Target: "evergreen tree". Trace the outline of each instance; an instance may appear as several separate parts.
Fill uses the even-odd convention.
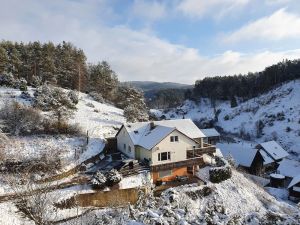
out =
[[[8,58],[6,50],[2,47],[0,45],[0,74],[5,72],[7,71],[8,63]]]
[[[230,100],[231,106],[231,108],[233,108],[237,106],[237,102],[235,97],[233,95]]]
[[[91,91],[95,91],[101,94],[104,98],[109,100],[113,100],[113,96],[115,93],[117,89],[118,85],[118,81],[116,73],[112,70],[110,66],[106,61],[102,61],[102,62],[95,65],[90,64],[89,67],[89,76],[90,80],[89,84],[90,88]]]

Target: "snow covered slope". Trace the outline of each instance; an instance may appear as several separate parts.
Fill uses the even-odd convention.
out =
[[[251,225],[266,224],[299,224],[299,209],[295,206],[277,200],[242,174],[234,170],[232,178],[217,184],[209,183],[206,185],[187,185],[169,189],[163,192],[161,197],[155,198],[151,196],[146,196],[140,200],[136,206],[132,206],[129,211],[127,206],[118,210],[112,209],[96,210],[86,215],[83,220],[90,218],[95,218],[94,222],[99,221],[104,221],[100,224],[175,224],[247,224]],[[63,224],[68,225],[75,224],[76,221],[72,220]]]
[[[77,109],[74,115],[70,120],[70,123],[75,123],[79,125],[83,131],[84,134],[88,132],[89,138],[89,142],[86,146],[86,138],[80,137],[68,137],[61,135],[59,137],[48,135],[20,137],[12,137],[11,140],[12,144],[8,146],[9,150],[9,154],[13,157],[17,155],[22,158],[26,158],[34,156],[50,150],[59,148],[63,149],[63,160],[69,160],[69,165],[64,169],[68,169],[77,164],[94,155],[98,154],[104,147],[104,138],[114,136],[118,129],[125,120],[123,116],[123,110],[117,108],[111,105],[100,103],[94,100],[88,95],[83,93],[79,93],[79,103],[76,105]],[[32,104],[30,100],[26,100],[21,97],[21,91],[12,88],[0,87],[0,107],[5,107],[6,102],[13,101],[13,100],[28,106]],[[35,90],[34,88],[29,88],[28,91],[32,97]],[[78,152],[83,152],[78,160]]]
[[[253,141],[258,143],[270,140],[276,140],[287,150],[291,153],[294,153],[294,158],[300,158],[300,80],[296,80],[284,84],[260,96],[239,104],[234,108],[230,108],[230,101],[218,101],[216,104],[216,111],[220,111],[216,125],[220,126],[225,132],[238,135],[242,132],[249,137]],[[184,113],[185,118],[190,118],[196,121],[208,121],[214,119],[215,115],[215,111],[209,99],[202,99],[197,103],[190,101],[186,101],[183,106],[171,110],[166,113],[158,110],[152,110],[152,112],[158,116],[164,115],[168,118],[182,118]],[[262,135],[258,137],[257,134],[257,125],[258,121],[261,121],[264,127],[262,129]]]

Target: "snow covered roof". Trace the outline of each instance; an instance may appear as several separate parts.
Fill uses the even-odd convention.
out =
[[[162,126],[158,125],[153,130],[149,130],[142,135],[139,140],[139,142],[138,144],[146,149],[150,149],[153,147],[163,139],[174,130],[175,130],[175,128]]]
[[[232,156],[234,159],[237,165],[238,165],[246,167],[250,167],[252,163],[257,152],[257,150],[252,148],[233,148],[229,150],[222,148],[220,148],[222,153],[225,157]]]
[[[280,164],[277,170],[279,173],[284,175],[285,176],[294,178],[300,174],[300,162],[295,160],[285,159],[284,159],[278,164]]]
[[[284,179],[285,177],[286,176],[279,174],[273,173],[269,176],[276,179]]]
[[[147,149],[151,149],[153,147],[163,139],[175,129],[192,139],[197,138],[204,137],[204,135],[196,125],[189,119],[179,119],[177,120],[168,120],[149,122],[144,122],[130,123],[124,124],[125,129],[127,130],[134,145],[139,145]],[[154,125],[151,130],[151,122]]]
[[[289,155],[277,142],[273,141],[268,141],[270,142],[265,142],[258,145],[259,146],[261,146],[268,154],[270,156],[275,160],[278,160],[287,157]]]
[[[214,128],[211,128],[207,129],[201,129],[202,133],[206,136],[204,137],[216,137],[220,136],[220,135],[216,129]]]
[[[294,177],[290,183],[288,187],[288,189],[292,187],[298,183],[300,182],[300,175],[299,175],[295,177]]]
[[[168,127],[173,127],[175,128],[187,136],[194,139],[194,138],[198,138],[205,137],[205,136],[201,130],[197,127],[191,119],[178,119],[174,120],[169,120],[155,121],[154,124]]]
[[[263,157],[264,163],[262,164],[266,165],[271,163],[274,162],[274,159],[268,155],[265,151],[261,150],[259,151],[262,157]]]

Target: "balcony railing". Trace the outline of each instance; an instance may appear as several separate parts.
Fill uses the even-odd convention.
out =
[[[155,172],[163,170],[169,170],[171,169],[183,167],[196,165],[200,165],[204,164],[203,158],[203,154],[212,154],[216,152],[216,147],[205,143],[203,147],[201,148],[186,149],[186,159],[176,162],[165,163],[157,165],[151,165],[150,163],[150,170],[153,172]]]
[[[160,164],[158,165],[154,165],[150,166],[150,171],[152,172],[156,172],[164,170],[168,170],[176,168],[191,166],[196,165],[200,165],[204,164],[203,158],[201,157],[196,158],[188,159],[176,162]]]
[[[187,159],[195,158],[200,157],[202,157],[204,153],[205,154],[212,154],[216,152],[216,148],[215,146],[204,143],[204,147],[202,148],[197,148],[189,149],[186,151],[187,155]]]

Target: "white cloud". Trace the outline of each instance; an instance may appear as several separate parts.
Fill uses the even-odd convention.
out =
[[[138,17],[143,18],[150,21],[154,21],[163,18],[166,14],[166,7],[163,3],[156,1],[155,1],[135,0],[132,7],[132,11],[133,15]]]
[[[265,0],[266,4],[273,5],[281,4],[285,4],[296,0]]]
[[[300,17],[297,15],[288,12],[284,9],[280,9],[269,16],[261,18],[248,24],[233,32],[225,36],[223,39],[226,42],[236,42],[248,40],[254,40],[258,39],[263,40],[269,40],[276,41],[285,39],[290,38],[299,38],[300,32]]]
[[[114,70],[118,73],[120,80],[139,80],[172,81],[187,83],[193,83],[197,79],[215,75],[228,75],[238,73],[245,73],[249,71],[258,71],[267,66],[287,58],[293,59],[300,58],[300,50],[289,51],[285,52],[274,52],[266,51],[254,54],[244,54],[237,52],[227,51],[222,54],[212,57],[204,57],[196,49],[170,43],[166,40],[162,40],[150,32],[138,31],[133,30],[125,26],[109,26],[99,22],[99,15],[111,18],[115,18],[114,12],[105,13],[100,11],[109,9],[109,7],[99,7],[99,1],[89,1],[88,5],[78,2],[71,7],[68,2],[56,4],[49,0],[46,5],[37,1],[29,0],[26,3],[26,7],[23,5],[15,5],[15,0],[11,0],[2,5],[0,9],[0,30],[1,38],[10,40],[21,41],[36,41],[34,40],[60,42],[64,40],[73,42],[77,46],[81,48],[85,51],[89,61],[94,62],[102,60],[107,60],[112,66]]]
[[[190,17],[194,17],[199,18],[199,17],[208,16],[216,18],[221,18],[238,9],[242,8],[246,5],[248,4],[249,0],[182,0],[177,7],[178,10],[182,12],[186,15]]]

